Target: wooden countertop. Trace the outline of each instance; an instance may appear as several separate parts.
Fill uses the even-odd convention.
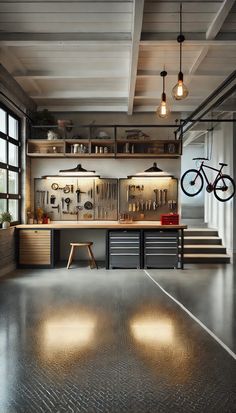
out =
[[[121,223],[118,221],[58,221],[54,221],[49,224],[24,224],[16,225],[16,229],[123,229],[172,229],[186,229],[188,225],[161,225],[160,221],[135,221],[132,223]]]

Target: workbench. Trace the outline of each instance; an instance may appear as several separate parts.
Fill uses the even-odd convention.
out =
[[[18,263],[19,267],[53,268],[60,258],[59,249],[60,235],[63,230],[67,230],[106,229],[106,250],[106,269],[112,268],[110,265],[110,250],[111,252],[110,236],[111,232],[117,231],[121,234],[135,232],[139,234],[139,250],[144,252],[145,244],[145,232],[150,235],[151,231],[165,235],[176,233],[178,240],[177,258],[178,262],[178,268],[184,269],[184,230],[188,227],[185,225],[163,225],[158,221],[135,221],[131,223],[121,223],[117,221],[86,221],[76,222],[54,221],[49,224],[21,224],[16,226],[18,245]],[[145,268],[145,261],[143,258],[143,252],[141,252],[139,268]],[[113,255],[122,255],[121,251],[119,253]],[[151,244],[152,248],[157,248]],[[153,256],[158,254],[148,254]]]

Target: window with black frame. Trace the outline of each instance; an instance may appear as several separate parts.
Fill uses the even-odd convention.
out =
[[[12,216],[13,223],[19,222],[20,218],[20,165],[20,119],[12,112],[0,103],[0,214],[3,212],[9,212]]]

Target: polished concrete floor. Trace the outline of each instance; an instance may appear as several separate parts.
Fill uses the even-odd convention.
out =
[[[93,270],[75,267],[68,271],[63,268],[51,270],[20,270],[0,282],[0,413],[71,413],[76,412],[129,413],[214,413],[232,413],[236,411],[236,361],[204,330],[153,282],[143,270]],[[218,334],[231,348],[235,350],[235,285],[234,268],[230,265],[223,267],[188,267],[184,270],[147,270],[157,282]]]

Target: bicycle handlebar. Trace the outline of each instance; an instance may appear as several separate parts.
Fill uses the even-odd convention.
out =
[[[192,160],[209,160],[209,158],[192,158]]]

